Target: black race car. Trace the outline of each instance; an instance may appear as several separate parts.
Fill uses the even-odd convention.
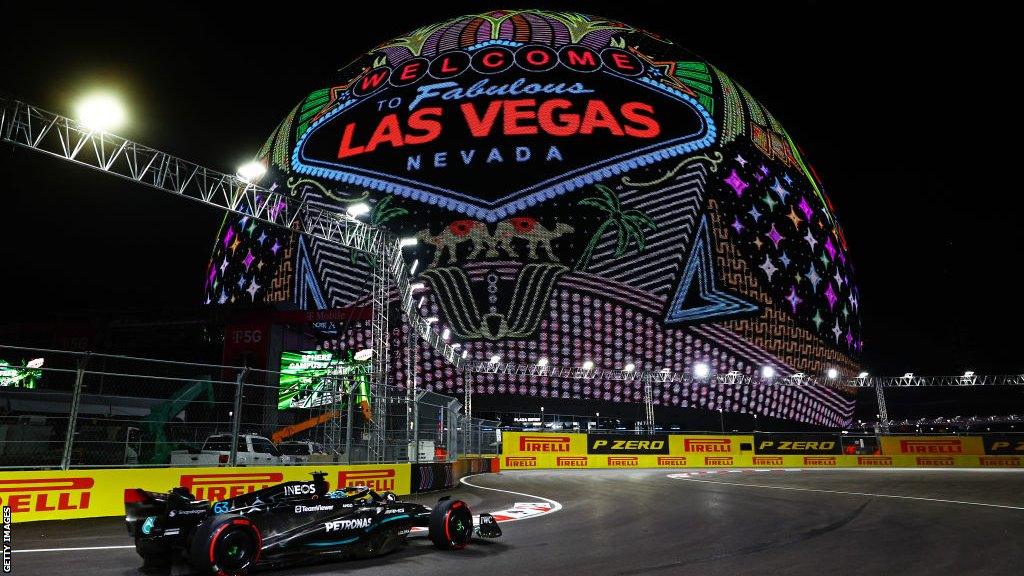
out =
[[[420,504],[400,501],[390,492],[378,493],[366,487],[350,487],[330,492],[324,473],[314,473],[312,482],[290,481],[216,503],[195,499],[188,489],[180,486],[166,493],[156,493],[136,488],[125,490],[126,525],[146,569],[169,565],[178,556],[183,555],[196,572],[221,576],[240,576],[255,568],[291,565],[339,557],[371,557],[385,554],[404,544],[407,536],[416,527],[427,528],[430,540],[440,549],[462,549],[476,536],[494,539],[502,534],[492,515],[481,514],[475,527],[473,517],[465,502],[444,497],[431,509]]]

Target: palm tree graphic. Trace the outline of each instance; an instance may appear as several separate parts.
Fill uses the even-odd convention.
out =
[[[618,198],[614,192],[606,186],[601,184],[595,184],[600,195],[583,198],[578,205],[592,207],[605,212],[607,218],[594,233],[574,267],[577,270],[584,270],[588,265],[593,252],[601,238],[608,228],[614,226],[617,234],[617,246],[614,254],[616,258],[622,256],[631,243],[636,245],[638,254],[645,249],[646,241],[646,230],[656,230],[656,223],[641,211],[632,209],[623,211]]]
[[[391,194],[381,199],[373,206],[369,215],[369,223],[371,226],[378,227],[395,218],[407,215],[409,210],[401,207],[391,207],[390,204],[394,198]],[[350,253],[350,260],[354,265],[360,255],[367,259],[369,264],[373,264],[372,258],[365,254],[352,250]]]

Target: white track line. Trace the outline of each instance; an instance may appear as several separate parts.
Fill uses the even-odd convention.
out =
[[[112,546],[80,547],[58,548],[35,549],[21,550],[14,550],[13,553],[53,552],[76,551],[100,550],[123,549],[132,549],[136,547],[133,545],[116,545]]]
[[[883,498],[899,499],[945,503],[977,506],[1016,510],[1024,510],[1024,507],[944,499],[896,495],[856,492],[806,488],[763,485],[711,480],[703,480],[691,478],[676,478],[683,481],[736,486],[780,490],[811,492],[845,495],[863,496]]]
[[[460,481],[468,486],[475,488],[512,494],[516,495],[525,496],[550,503],[552,506],[551,510],[524,518],[513,518],[503,521],[502,523],[509,522],[538,517],[558,511],[562,509],[562,505],[557,501],[544,497],[507,490],[480,486],[467,481],[467,479],[481,474],[474,475],[462,478]],[[112,546],[78,547],[17,550],[13,553],[65,552],[72,551],[107,550],[120,549],[133,549],[135,545],[116,545]]]
[[[474,488],[511,494],[533,498],[547,502],[553,506],[549,511],[523,518],[512,518],[503,522],[517,521],[517,520],[533,518],[556,512],[562,509],[562,505],[558,502],[549,498],[540,496],[507,490],[480,486],[467,481],[468,478],[472,478],[483,474],[474,474],[460,479],[461,483]]]

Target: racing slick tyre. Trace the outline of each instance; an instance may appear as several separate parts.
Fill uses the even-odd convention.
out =
[[[442,500],[432,509],[429,524],[429,537],[436,547],[448,550],[465,548],[472,539],[473,523],[472,514],[465,502],[458,500]]]
[[[258,528],[248,519],[234,514],[221,514],[207,518],[197,527],[192,537],[189,548],[189,560],[191,565],[199,574],[225,576],[244,576],[257,562],[262,544],[262,538]]]

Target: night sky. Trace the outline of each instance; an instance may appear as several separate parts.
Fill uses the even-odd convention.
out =
[[[777,116],[816,167],[843,223],[861,284],[866,366],[875,374],[988,372],[1020,373],[1024,365],[1017,347],[1024,314],[1018,289],[1021,239],[1020,161],[1011,156],[1021,135],[1013,58],[1017,38],[1003,30],[1012,17],[972,6],[967,14],[929,6],[929,13],[893,12],[890,4],[803,2],[770,7],[757,4],[628,1],[587,3],[585,10],[652,30],[699,53],[740,82]],[[280,119],[309,89],[320,86],[335,70],[378,43],[431,21],[502,6],[488,3],[444,3],[445,8],[415,8],[406,3],[390,5],[381,16],[366,20],[346,15],[342,7],[276,3],[270,11],[251,5],[215,13],[175,8],[157,11],[43,10],[7,21],[0,37],[0,88],[33,103],[70,116],[75,96],[95,86],[116,88],[130,109],[131,121],[120,135],[228,173],[254,153]],[[0,148],[0,261],[3,267],[2,323],[69,311],[158,309],[193,306],[200,302],[203,274],[222,215],[217,211],[25,150]],[[541,7],[581,10],[581,4],[543,2]]]

